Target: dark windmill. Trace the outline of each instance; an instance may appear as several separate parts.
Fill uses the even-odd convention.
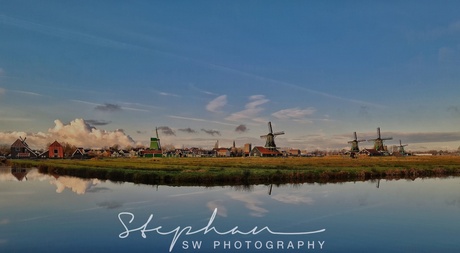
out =
[[[390,140],[394,139],[392,137],[386,138],[381,138],[380,127],[379,128],[378,126],[377,131],[378,138],[374,139],[367,140],[370,141],[374,141],[374,149],[377,151],[381,152],[386,151],[384,146],[383,143],[384,140]]]
[[[398,148],[399,154],[403,156],[407,154],[406,153],[404,147],[407,146],[408,146],[408,144],[402,145],[401,139],[400,141],[399,139],[400,144]]]
[[[347,142],[350,144],[351,144],[351,148],[350,152],[353,153],[358,153],[360,151],[359,148],[358,143],[361,142],[365,141],[364,139],[360,140],[358,140],[357,135],[356,131],[355,133],[354,131],[354,140],[350,141]]]
[[[276,145],[274,141],[274,138],[279,135],[283,135],[284,133],[284,131],[278,132],[273,133],[273,131],[272,127],[271,122],[268,122],[268,126],[269,132],[267,135],[263,135],[259,137],[267,139],[266,140],[265,148],[272,150],[276,150]]]

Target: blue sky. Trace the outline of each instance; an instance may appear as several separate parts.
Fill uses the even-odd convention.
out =
[[[285,135],[276,137],[278,146],[306,149],[324,149],[347,148],[355,130],[360,138],[375,138],[377,127],[381,127],[383,137],[394,137],[387,145],[399,144],[399,138],[411,149],[457,149],[460,145],[460,87],[460,2],[456,1],[138,1],[131,2],[116,1],[0,1],[0,143],[8,144],[19,135],[26,135],[36,147],[52,139],[75,142],[80,145],[146,143],[159,126],[163,145],[213,147],[217,139],[222,146],[230,146],[234,139],[239,147],[248,142],[261,146],[265,143],[259,136],[267,133],[267,122],[271,120],[275,131],[286,131]],[[365,142],[361,147],[372,147],[372,142]]]

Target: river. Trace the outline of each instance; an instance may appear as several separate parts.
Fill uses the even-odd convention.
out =
[[[220,252],[458,252],[460,248],[460,222],[460,178],[456,177],[403,180],[388,180],[326,184],[268,185],[200,187],[180,187],[140,185],[63,176],[41,174],[35,169],[15,169],[0,166],[0,252]]]

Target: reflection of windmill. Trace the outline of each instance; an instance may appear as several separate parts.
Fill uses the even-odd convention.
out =
[[[408,146],[408,144],[402,145],[401,139],[400,141],[399,139],[400,144],[398,150],[401,155],[406,155],[406,153],[404,147],[407,146]]]
[[[367,140],[370,141],[374,141],[374,149],[378,151],[385,151],[385,146],[384,148],[383,141],[386,140],[390,140],[394,139],[392,137],[386,138],[381,138],[380,127],[379,128],[378,126],[377,131],[378,138],[374,139]]]
[[[268,122],[268,125],[269,133],[266,135],[259,136],[262,138],[266,138],[266,141],[265,148],[273,150],[276,150],[276,145],[274,141],[275,136],[279,135],[283,135],[284,133],[284,131],[273,133],[273,131],[272,127],[271,122]]]
[[[347,142],[351,144],[351,148],[350,152],[354,153],[358,153],[360,151],[359,148],[358,143],[361,142],[365,141],[364,139],[360,140],[358,140],[357,135],[356,131],[355,133],[354,131],[354,140]]]

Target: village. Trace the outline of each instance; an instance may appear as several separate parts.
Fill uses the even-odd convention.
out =
[[[359,140],[355,131],[354,135],[354,139],[347,143],[352,145],[350,149],[332,150],[318,150],[310,151],[291,148],[281,148],[277,147],[274,140],[276,136],[285,134],[282,132],[273,132],[271,122],[268,122],[269,133],[260,137],[266,140],[265,146],[254,146],[253,148],[251,143],[246,143],[242,146],[237,147],[234,140],[232,147],[220,147],[218,139],[212,149],[205,149],[196,147],[186,148],[162,147],[158,133],[156,129],[156,137],[150,137],[150,147],[143,147],[145,146],[121,148],[117,145],[111,147],[101,148],[91,148],[77,147],[68,143],[61,143],[56,140],[45,149],[40,150],[32,149],[27,143],[25,138],[20,137],[10,146],[9,150],[3,148],[0,152],[0,159],[80,159],[103,158],[126,158],[141,157],[148,158],[171,157],[320,157],[330,155],[341,155],[356,158],[360,155],[369,156],[387,156],[391,155],[396,156],[423,155],[452,155],[452,152],[434,150],[427,152],[421,152],[413,153],[404,151],[407,144],[403,145],[400,140],[400,146],[394,145],[389,149],[383,142],[385,140],[391,140],[392,138],[382,138],[380,132],[380,128],[377,128],[377,138],[369,140],[374,142],[374,147],[361,149],[359,148],[358,144],[367,140]],[[454,153],[458,156],[458,151]]]

